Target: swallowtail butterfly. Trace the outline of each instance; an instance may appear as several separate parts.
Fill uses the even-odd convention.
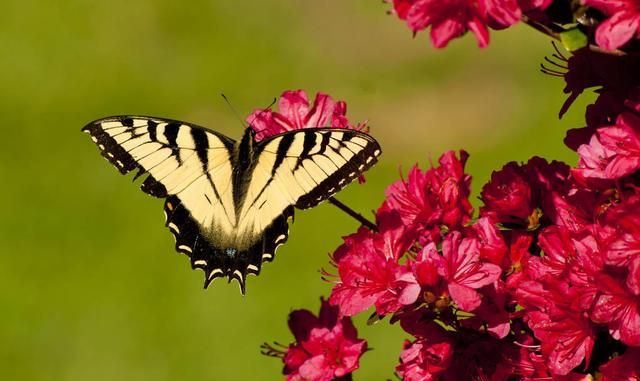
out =
[[[294,215],[294,207],[301,209],[311,208],[335,194],[377,162],[381,149],[377,142],[367,134],[350,129],[320,128],[295,130],[257,141],[253,129],[248,126],[241,140],[237,142],[217,132],[189,123],[162,118],[138,116],[114,116],[91,122],[83,128],[97,145],[102,155],[123,174],[138,170],[136,177],[146,175],[140,189],[153,196],[166,199],[164,207],[166,224],[176,239],[175,249],[189,256],[193,268],[201,268],[205,274],[205,289],[215,278],[225,276],[238,281],[244,295],[246,275],[260,273],[262,262],[273,260],[276,248],[288,240],[288,219]]]

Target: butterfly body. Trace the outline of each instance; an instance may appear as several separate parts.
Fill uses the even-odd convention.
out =
[[[156,197],[165,198],[166,224],[176,239],[176,250],[189,256],[193,268],[201,268],[205,273],[205,288],[217,277],[237,279],[244,294],[246,275],[260,273],[262,262],[273,260],[276,248],[288,240],[288,220],[294,216],[294,206],[301,209],[310,208],[332,196],[376,162],[381,149],[374,139],[365,134],[354,130],[323,128],[291,131],[256,142],[254,130],[249,127],[237,142],[221,134],[193,124],[162,118],[135,116],[116,116],[93,121],[83,128],[100,148],[102,155],[124,174],[137,169],[136,177],[147,175],[141,186],[142,191]]]

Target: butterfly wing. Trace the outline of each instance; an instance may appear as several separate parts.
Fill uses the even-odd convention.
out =
[[[262,255],[262,260],[272,260],[276,248],[287,240],[288,232],[286,217],[293,214],[292,206],[302,209],[311,208],[335,194],[377,162],[377,157],[381,154],[380,145],[369,135],[354,130],[325,128],[299,130],[285,133],[260,142],[256,148],[257,157],[238,217],[238,235],[251,240],[265,232]]]
[[[148,174],[141,187],[144,192],[157,197],[166,198],[165,205],[166,224],[176,239],[176,250],[190,256],[192,267],[205,270],[205,287],[216,277],[225,275],[229,271],[234,271],[240,266],[244,272],[246,267],[236,263],[233,257],[226,254],[223,245],[235,234],[236,212],[233,195],[233,168],[231,158],[235,142],[225,136],[196,125],[172,120],[149,117],[115,116],[91,122],[82,129],[89,134],[100,149],[103,156],[124,174],[137,169],[136,177]]]
[[[234,167],[234,141],[220,134],[192,124],[166,119],[147,117],[117,116],[98,120],[88,124],[83,130],[89,133],[105,157],[124,174],[137,169],[136,177],[147,174],[141,189],[152,196],[165,198],[166,223],[176,239],[176,250],[190,256],[192,268],[199,268],[205,271],[205,288],[217,277],[227,276],[231,279],[237,279],[244,294],[246,274],[259,274],[262,262],[273,260],[276,248],[288,239],[288,218],[293,216],[293,206],[304,209],[314,206],[336,193],[376,162],[381,149],[374,139],[358,131],[337,129],[309,129],[290,132],[267,139],[253,146],[251,170],[239,175]],[[242,179],[235,186],[234,176]],[[235,200],[243,200],[239,206]]]

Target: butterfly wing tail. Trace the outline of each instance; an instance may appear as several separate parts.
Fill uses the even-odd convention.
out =
[[[204,273],[204,289],[208,287],[216,278],[227,277],[230,283],[233,279],[238,281],[241,292],[244,296],[246,289],[246,279],[249,274],[260,275],[262,262],[271,262],[274,258],[276,249],[288,240],[288,218],[293,216],[293,207],[288,208],[266,228],[258,240],[245,249],[238,249],[231,247],[220,247],[207,238],[207,234],[201,231],[198,223],[194,221],[188,210],[181,205],[178,197],[168,197],[165,203],[166,225],[174,236],[176,242],[175,247],[177,251],[185,254],[189,257],[193,269],[201,269]]]

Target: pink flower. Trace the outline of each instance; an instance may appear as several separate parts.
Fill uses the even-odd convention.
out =
[[[460,229],[471,217],[472,209],[469,199],[471,177],[464,173],[464,166],[468,156],[464,151],[460,151],[460,160],[452,150],[439,157],[440,166],[423,172],[415,165],[408,173],[407,180],[400,180],[390,185],[385,191],[386,199],[381,209],[398,213],[407,229],[417,232],[426,241],[440,241],[441,230],[445,227],[449,230]]]
[[[534,193],[529,182],[528,177],[523,167],[514,162],[510,162],[499,171],[492,173],[490,181],[483,188],[480,197],[485,205],[480,210],[481,216],[489,217],[494,221],[509,224],[514,224],[528,226],[531,224],[530,219],[533,214],[536,207],[536,200],[534,200]]]
[[[510,331],[510,315],[506,308],[509,299],[508,291],[500,279],[491,285],[485,287],[481,290],[483,297],[481,305],[474,311],[475,316],[465,319],[460,322],[461,326],[469,327],[481,332],[485,330],[495,337],[501,339],[506,337]]]
[[[414,303],[420,294],[420,288],[408,264],[399,265],[395,256],[385,249],[398,245],[388,244],[394,240],[386,236],[391,232],[373,233],[363,227],[355,234],[345,238],[345,243],[334,253],[334,259],[337,264],[340,280],[332,290],[330,300],[333,305],[338,305],[342,314],[348,316],[353,316],[375,305],[377,314],[383,315],[397,311],[403,306]]]
[[[598,276],[603,272],[603,263],[598,240],[588,228],[581,232],[573,232],[555,225],[544,230],[539,237],[544,254],[541,258],[533,256],[528,259],[526,274],[532,280],[520,282],[515,294],[519,304],[524,307],[528,324],[541,343],[541,351],[547,365],[553,374],[562,375],[569,375],[574,368],[584,361],[589,364],[596,337],[596,327],[590,319],[588,314],[598,293]]]
[[[565,201],[573,190],[570,175],[570,168],[567,164],[557,161],[548,162],[544,159],[539,157],[532,157],[527,163],[525,167],[530,182],[535,192],[535,198],[544,215],[552,222],[557,224],[561,224],[562,216],[561,218],[562,209],[566,209],[568,203]]]
[[[595,340],[595,331],[591,322],[578,313],[551,316],[542,312],[532,312],[528,314],[529,324],[535,335],[542,343],[541,350],[552,373],[566,376],[584,360],[589,363]]]
[[[582,0],[582,4],[596,8],[610,17],[598,26],[596,33],[596,41],[598,45],[608,50],[614,50],[619,48],[628,42],[631,38],[640,36],[640,1],[636,0]]]
[[[470,30],[475,34],[479,47],[487,47],[489,40],[489,34],[486,17],[479,8],[479,6],[468,0],[456,0],[444,2],[436,0],[415,0],[406,14],[405,20],[414,33],[421,31],[431,26],[431,30],[430,35],[433,46],[437,48],[442,48],[446,46],[451,39],[461,36]],[[510,20],[517,16],[511,14]]]
[[[536,365],[531,361],[527,350],[512,344],[511,340],[501,340],[469,330],[447,331],[437,324],[432,322],[424,325],[413,342],[405,342],[404,350],[401,355],[400,364],[395,368],[403,380],[430,381],[486,380],[499,381],[538,379],[537,377],[525,378],[519,378],[516,376],[543,376],[539,379],[550,379],[542,366],[542,370],[535,369]]]
[[[283,372],[287,381],[300,381],[304,380],[317,381],[330,381],[349,374],[358,368],[361,355],[367,350],[367,342],[357,338],[357,332],[350,319],[346,317],[340,319],[337,308],[330,306],[328,302],[322,300],[319,316],[314,316],[309,310],[295,310],[289,316],[289,326],[296,340],[284,352],[267,345],[262,347],[266,349],[265,354],[282,358],[285,365]]]
[[[514,24],[520,20],[523,10],[527,11],[536,8],[542,9],[547,7],[552,0],[482,0],[478,1],[466,0],[451,0],[447,1],[431,0],[393,0],[394,11],[400,19],[405,20],[409,27],[416,33],[431,26],[431,43],[438,48],[444,48],[451,39],[461,36],[469,30],[474,33],[480,47],[486,47],[489,41],[488,25],[498,30]]]
[[[540,245],[544,251],[544,257],[529,257],[526,274],[532,280],[520,282],[515,294],[519,304],[525,308],[527,323],[541,343],[541,351],[547,365],[553,374],[567,375],[584,360],[588,366],[596,337],[596,327],[588,317],[588,311],[593,304],[597,291],[597,281],[594,277],[602,271],[602,262],[598,245],[596,239],[587,231],[579,233],[572,233],[565,229],[553,226],[544,230],[540,235]]]
[[[603,179],[614,180],[631,174],[640,169],[640,117],[631,113],[624,113],[617,117],[616,125],[600,128],[587,145],[583,145],[578,148],[580,159],[578,166],[573,172],[574,176],[584,182],[590,179]]]
[[[548,162],[544,159],[537,157],[533,157],[525,165],[519,165],[514,162],[508,163],[499,171],[492,174],[491,181],[484,186],[480,196],[485,205],[480,209],[481,216],[490,218],[508,228],[526,229],[530,231],[553,223],[564,226],[572,230],[578,230],[591,220],[592,205],[588,203],[584,193],[578,192],[574,189],[569,166],[561,162],[556,161]],[[587,201],[587,210],[583,210]]]
[[[605,254],[605,260],[607,264],[622,268],[629,273],[626,280],[626,286],[634,295],[640,295],[640,196],[634,196],[612,209],[607,216],[607,227],[609,232]]]
[[[405,341],[404,349],[400,357],[400,363],[395,369],[404,381],[415,381],[438,380],[440,375],[448,369],[453,359],[454,351],[454,342],[451,338],[444,330],[434,323],[428,323],[421,332],[421,338],[412,342]]]
[[[611,276],[603,275],[599,277],[597,285],[600,290],[601,294],[596,300],[591,315],[592,320],[597,323],[604,323],[608,324],[610,332],[614,338],[621,340],[625,344],[633,346],[640,346],[640,295],[634,295],[624,287],[622,280]]]
[[[542,231],[538,237],[540,247],[544,252],[544,256],[531,258],[528,263],[528,271],[532,278],[537,279],[547,276],[552,276],[561,279],[566,276],[570,268],[568,264],[575,260],[576,255],[573,241],[568,230],[558,226],[550,226]]]
[[[335,102],[329,95],[318,92],[312,105],[310,105],[306,92],[302,90],[284,91],[278,101],[279,112],[275,112],[270,109],[257,109],[246,118],[247,123],[256,131],[256,139],[261,140],[267,137],[296,129],[326,127],[342,128],[363,129],[365,124],[355,126],[351,125],[346,117],[346,103],[342,101]]]
[[[493,222],[487,216],[479,219],[472,227],[476,234],[477,239],[479,240],[480,254],[481,260],[501,266],[502,266],[507,252],[507,246],[503,236]]]
[[[435,244],[431,243],[424,249],[437,268],[438,273],[447,283],[448,289],[452,299],[463,311],[474,311],[481,303],[481,295],[475,290],[494,282],[498,279],[502,272],[499,266],[489,263],[480,262],[478,240],[471,238],[462,238],[461,234],[456,231],[446,236],[442,246],[442,255],[438,254]]]
[[[620,356],[614,358],[599,368],[601,375],[600,381],[636,381],[640,380],[640,348],[629,348],[625,353]]]
[[[402,218],[398,210],[389,209],[387,204],[383,204],[376,213],[376,221],[381,238],[382,236],[383,246],[382,250],[386,258],[391,258],[397,261],[412,247],[417,237],[417,232],[404,224]]]

